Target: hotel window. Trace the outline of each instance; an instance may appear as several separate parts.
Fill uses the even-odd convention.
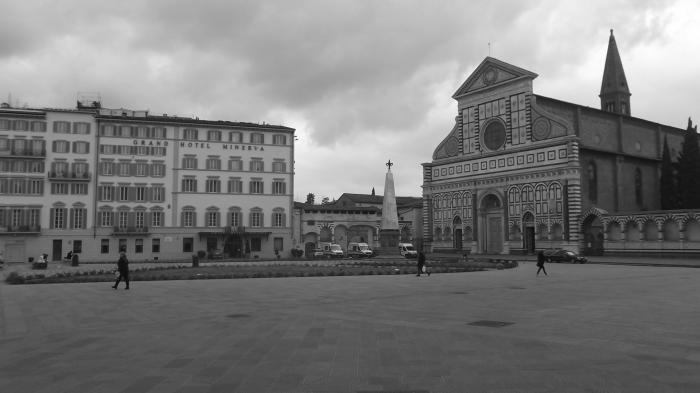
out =
[[[136,146],[123,145],[119,145],[117,146],[118,152],[118,154],[123,155],[134,155]]]
[[[7,154],[10,152],[10,140],[6,138],[0,138],[0,152]]]
[[[151,214],[151,226],[154,227],[161,227],[162,223],[163,216],[163,212],[159,211],[153,211]]]
[[[25,171],[26,166],[26,162],[23,160],[14,160],[16,161],[11,161],[12,165],[11,172],[24,173]]]
[[[191,227],[195,226],[196,217],[195,216],[195,211],[191,209],[189,210],[185,210],[182,212],[182,216],[181,223],[182,221],[182,226],[187,227]]]
[[[88,184],[84,183],[72,183],[71,186],[71,194],[76,195],[87,195],[88,193]]]
[[[112,162],[104,161],[100,163],[100,174],[104,176],[112,176],[114,172],[114,163]]]
[[[165,147],[151,147],[151,155],[154,156],[165,156],[167,153],[167,151]]]
[[[256,209],[251,211],[249,216],[250,222],[250,226],[254,228],[262,227],[263,215],[262,211],[258,209]]]
[[[85,154],[89,153],[89,144],[88,142],[80,141],[76,141],[78,142],[73,142],[73,153],[80,154]]]
[[[44,162],[42,161],[31,161],[29,165],[29,172],[32,173],[43,173],[44,171]]]
[[[206,214],[206,223],[208,227],[220,227],[219,220],[220,215],[218,211],[210,210],[208,210]]]
[[[272,193],[276,195],[284,195],[286,192],[286,184],[284,180],[274,179],[272,185],[273,188]]]
[[[29,213],[28,222],[29,225],[35,227],[40,225],[40,209],[29,209]]]
[[[44,156],[45,154],[45,141],[41,140],[33,140],[29,143],[31,144],[31,149],[32,155],[37,156]]]
[[[101,253],[104,254],[108,254],[109,252],[109,239],[101,239]]]
[[[121,201],[128,201],[129,199],[129,186],[123,186],[123,185],[118,187],[118,200]]]
[[[52,183],[51,186],[51,194],[56,195],[67,195],[69,190],[69,184],[67,183]]]
[[[151,190],[152,195],[151,196],[151,201],[154,202],[163,202],[165,198],[165,188],[161,186],[153,186]]]
[[[284,161],[274,160],[272,164],[272,171],[275,172],[281,173],[286,172],[286,164]]]
[[[74,208],[72,209],[73,217],[72,228],[81,229],[85,229],[86,227],[85,217],[86,213],[86,209],[80,208]]]
[[[230,211],[229,214],[229,225],[233,227],[237,227],[241,226],[241,213],[236,207],[236,210]]]
[[[210,193],[219,193],[221,188],[220,179],[210,178],[205,181],[205,192]]]
[[[239,132],[229,132],[229,142],[236,143],[241,143],[242,141],[242,134]]]
[[[282,135],[276,134],[278,135],[273,135],[273,144],[278,145],[286,145],[286,135]]]
[[[61,140],[57,140],[52,142],[52,152],[57,153],[69,153],[70,147],[70,142]]]
[[[250,195],[251,194],[262,194],[264,190],[263,184],[263,180],[251,180],[249,184]]]
[[[73,168],[73,173],[76,178],[87,178],[88,176],[88,164],[85,162],[76,162],[72,164]]]
[[[15,127],[14,125],[15,130],[21,131],[25,131],[28,130],[28,122],[25,120],[15,120]]]
[[[165,175],[165,165],[162,163],[157,163],[153,162],[151,165],[151,176],[154,177],[164,177]]]
[[[210,141],[221,141],[221,131],[217,130],[208,130],[207,133],[207,140]]]
[[[98,188],[99,200],[102,201],[110,201],[114,200],[114,190],[113,186],[109,185],[100,185]]]
[[[139,138],[148,138],[149,136],[149,127],[145,126],[137,126],[136,129],[136,134],[135,136]]]
[[[53,132],[56,133],[70,133],[71,129],[70,124],[70,122],[62,121],[55,121],[53,124]]]
[[[80,122],[75,122],[77,123],[73,123],[73,132],[74,134],[78,134],[85,135],[90,134],[90,123]]]
[[[126,252],[127,248],[127,239],[118,239],[118,251],[122,251]]]
[[[118,165],[118,175],[121,176],[129,176],[131,175],[130,166],[130,162],[120,162],[116,165]]]
[[[116,146],[114,145],[100,145],[100,152],[103,154],[110,155],[115,154],[116,149],[115,151]]]
[[[144,186],[139,186],[135,187],[135,194],[136,199],[135,200],[139,202],[145,202],[146,200],[146,187]]]
[[[282,211],[275,209],[275,210],[272,215],[272,226],[275,227],[283,227],[285,226],[286,218],[286,214]]]
[[[217,157],[211,157],[206,159],[206,169],[211,170],[220,170],[221,168],[221,160]]]
[[[148,164],[145,162],[137,162],[135,165],[135,175],[138,176],[143,177],[148,175]]]
[[[103,227],[109,227],[113,226],[113,215],[112,211],[103,210],[99,212],[100,226]]]
[[[263,144],[264,142],[264,134],[260,133],[251,133],[250,136],[250,143],[255,144]]]
[[[118,212],[118,227],[121,228],[127,228],[128,226],[128,220],[129,212],[124,210]]]
[[[135,227],[138,228],[144,228],[145,224],[145,212],[143,211],[136,211],[135,214]]]
[[[46,132],[46,122],[40,121],[33,121],[32,124],[32,131],[39,132]]]
[[[250,171],[255,172],[263,172],[264,170],[264,161],[261,160],[263,159],[257,158],[253,158],[250,162]]]
[[[25,139],[14,139],[13,142],[13,153],[17,155],[28,155],[27,142]]]
[[[197,182],[196,178],[184,178],[182,181],[182,192],[197,192]]]
[[[11,225],[17,227],[21,225],[22,221],[21,219],[22,215],[22,209],[12,209],[11,212]]]
[[[136,239],[135,240],[135,253],[138,254],[143,253],[143,239],[138,238]]]
[[[227,168],[231,171],[242,171],[243,169],[243,162],[240,157],[231,157],[231,158],[228,163],[229,168]]]
[[[160,251],[160,239],[158,238],[153,238],[152,241],[152,253],[159,253]]]
[[[25,193],[25,183],[24,179],[11,179],[11,193],[16,195],[20,195]]]
[[[228,182],[228,193],[242,193],[242,182],[240,178],[230,178]]]
[[[163,127],[153,127],[152,130],[152,137],[156,139],[164,139],[166,136],[166,129]]]
[[[183,159],[183,169],[197,169],[197,158],[194,156],[185,156]]]
[[[7,119],[0,119],[0,130],[8,130],[10,129],[11,121]]]
[[[115,126],[113,125],[103,125],[101,128],[100,134],[103,136],[114,136],[115,132]]]
[[[117,136],[127,137],[131,137],[131,126],[119,126],[118,131],[116,135]]]
[[[33,179],[29,181],[29,188],[28,193],[32,195],[42,195],[43,193],[43,180],[37,180]]]
[[[53,211],[53,221],[52,219],[53,228],[58,229],[65,229],[66,222],[65,221],[66,213],[66,209],[64,208],[54,208]]]
[[[143,156],[149,155],[150,151],[150,147],[148,146],[136,146],[136,155]]]
[[[188,129],[184,129],[183,134],[183,139],[188,140],[198,140],[198,130],[189,128]]]

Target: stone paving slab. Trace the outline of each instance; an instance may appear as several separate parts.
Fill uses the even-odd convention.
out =
[[[130,291],[110,289],[109,283],[59,284],[13,286],[0,284],[0,392],[144,392],[268,392],[272,393],[417,392],[700,392],[700,269],[601,265],[547,265],[549,276],[536,276],[533,263],[524,263],[517,269],[414,277],[410,275],[134,282]]]

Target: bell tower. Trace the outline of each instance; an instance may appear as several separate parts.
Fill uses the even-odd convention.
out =
[[[631,94],[628,87],[624,71],[612,28],[611,29],[600,93],[601,109],[605,111],[631,116],[630,98]]]

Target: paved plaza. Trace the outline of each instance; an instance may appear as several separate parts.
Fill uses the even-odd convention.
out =
[[[0,284],[0,392],[144,392],[280,392],[433,392],[700,392],[700,268],[605,265],[547,265],[549,276],[535,276],[535,263],[527,262],[512,270],[434,275],[420,278],[413,275],[134,282],[130,291],[111,289],[109,283],[18,285]]]

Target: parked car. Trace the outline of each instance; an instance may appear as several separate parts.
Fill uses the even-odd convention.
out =
[[[314,259],[323,258],[324,256],[324,252],[322,249],[318,248],[315,248],[313,252],[313,257]]]
[[[360,243],[352,242],[348,244],[348,249],[347,253],[349,258],[368,258],[374,255],[373,251],[367,243]]]
[[[570,250],[560,249],[550,249],[548,250],[544,250],[543,253],[546,261],[559,263],[563,262],[572,263],[580,263],[582,264],[587,262],[586,258],[578,255],[576,252]]]
[[[223,251],[220,249],[211,249],[209,253],[209,259],[223,259],[224,257]]]

